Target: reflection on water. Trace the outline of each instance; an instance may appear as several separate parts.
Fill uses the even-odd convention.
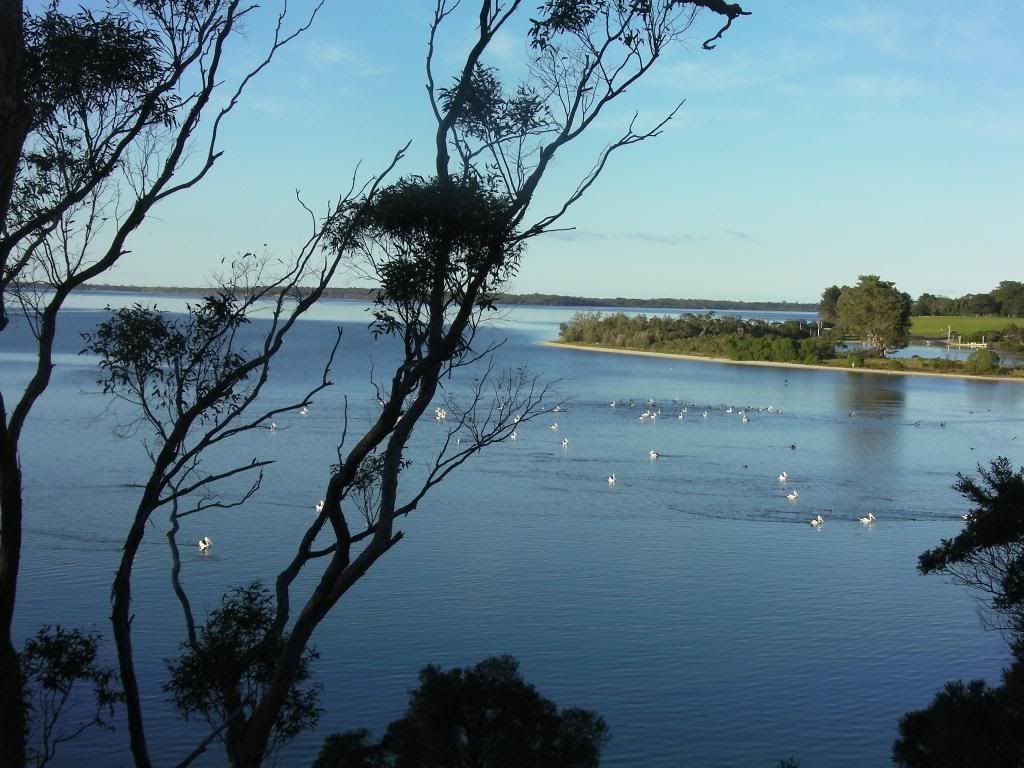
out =
[[[402,526],[407,536],[344,601],[316,637],[327,713],[318,732],[300,737],[281,757],[285,764],[309,764],[325,733],[352,727],[379,729],[398,714],[422,664],[464,665],[501,651],[519,656],[525,676],[561,704],[596,708],[613,729],[607,766],[769,765],[792,753],[805,765],[858,766],[886,764],[899,713],[925,705],[948,678],[996,676],[1006,656],[1002,640],[980,630],[973,603],[961,589],[915,573],[916,554],[957,531],[965,504],[949,488],[956,474],[1001,453],[1024,465],[1024,385],[736,366],[539,347],[571,310],[517,308],[499,326],[482,332],[481,344],[507,335],[500,359],[557,380],[571,402],[553,433],[542,422],[524,425],[517,441],[492,447],[439,487]],[[103,397],[82,395],[95,379],[82,357],[75,366],[58,366],[53,386],[30,421],[23,459],[29,508],[17,630],[25,635],[45,620],[105,628],[110,579],[146,458],[136,441],[115,439]],[[186,552],[183,577],[200,612],[213,606],[227,587],[270,576],[288,561],[295,530],[308,520],[324,486],[347,397],[351,430],[369,423],[377,411],[367,372],[395,361],[395,345],[367,336],[365,305],[327,301],[316,320],[302,322],[273,369],[268,404],[285,402],[318,374],[338,321],[346,327],[334,385],[318,397],[308,417],[282,416],[279,431],[249,435],[234,448],[240,455],[273,458],[260,495],[244,508],[187,518],[186,539],[208,535],[218,543],[210,558]],[[162,697],[163,661],[175,653],[183,628],[168,580],[169,556],[159,523],[148,533],[137,563],[135,628],[155,752],[164,764],[204,734],[198,723],[181,724]],[[95,734],[59,755],[58,763],[127,763],[124,727],[113,734]],[[27,375],[27,339],[5,331],[0,370],[4,386]],[[101,313],[87,308],[66,315],[58,350],[72,356]],[[420,472],[443,429],[432,421],[417,426],[411,473]],[[870,511],[879,521],[869,528],[855,521]],[[826,519],[820,531],[806,524],[818,513]],[[648,408],[661,408],[657,419],[638,418]]]

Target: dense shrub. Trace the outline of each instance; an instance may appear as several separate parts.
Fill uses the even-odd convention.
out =
[[[570,322],[560,326],[560,340],[565,342],[683,354],[693,354],[731,359],[780,362],[817,362],[835,357],[835,338],[830,334],[811,336],[816,326],[794,320],[776,323],[725,316],[692,314],[670,317],[631,316],[621,313],[607,315],[591,312],[576,314]]]
[[[999,370],[1000,364],[1000,358],[998,354],[986,349],[976,349],[970,355],[964,365],[965,370],[971,373],[978,374],[990,374]]]

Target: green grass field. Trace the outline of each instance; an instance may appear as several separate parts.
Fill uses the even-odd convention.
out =
[[[1024,317],[976,316],[912,316],[911,335],[928,338],[946,338],[947,332],[947,327],[951,326],[954,334],[966,335],[1000,330],[1007,325],[1012,323],[1024,327]]]

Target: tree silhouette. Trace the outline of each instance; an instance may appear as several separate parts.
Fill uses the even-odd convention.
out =
[[[491,657],[471,667],[446,670],[431,665],[421,670],[419,687],[410,691],[408,707],[403,717],[390,723],[380,743],[373,743],[365,729],[329,736],[313,768],[412,768],[416,766],[463,766],[467,768],[596,768],[610,733],[604,719],[592,711],[572,708],[561,710],[520,677],[517,660],[510,656]]]
[[[964,766],[1016,768],[1024,764],[1024,565],[1024,469],[1016,471],[1007,459],[999,456],[986,467],[978,465],[978,479],[960,474],[954,488],[973,504],[961,533],[920,555],[918,568],[922,574],[939,573],[951,576],[954,581],[975,590],[988,602],[990,623],[1007,633],[1012,655],[1010,666],[1003,671],[1002,686],[992,688],[982,680],[948,682],[927,708],[905,714],[899,722],[900,735],[893,747],[893,761],[904,768],[949,768]]]
[[[211,733],[185,760],[186,765],[216,739],[224,742],[231,765],[251,767],[264,763],[278,736],[291,691],[304,677],[312,636],[331,610],[378,560],[404,538],[398,522],[421,507],[431,490],[482,449],[509,436],[517,423],[543,414],[550,391],[524,370],[495,371],[476,334],[514,273],[528,241],[554,227],[595,182],[618,150],[657,136],[676,111],[642,130],[637,116],[597,153],[592,167],[560,202],[536,214],[533,200],[559,154],[585,134],[598,133],[613,103],[650,71],[671,44],[682,42],[702,7],[727,19],[705,46],[710,48],[743,11],[738,5],[718,2],[546,2],[530,18],[527,80],[507,88],[486,57],[493,42],[525,8],[520,0],[503,3],[480,0],[473,43],[455,77],[441,82],[436,74],[439,39],[457,17],[458,2],[436,2],[427,40],[427,94],[435,123],[433,168],[383,184],[388,169],[358,189],[354,185],[321,220],[295,260],[274,277],[248,255],[232,265],[216,290],[179,322],[139,306],[120,311],[87,340],[101,357],[104,389],[136,405],[153,460],[125,540],[113,587],[113,627],[126,698],[133,759],[139,768],[151,765],[132,641],[131,579],[140,547],[158,509],[169,511],[172,579],[191,633],[184,658],[173,669],[190,669],[199,649],[218,646],[195,627],[174,539],[181,518],[241,504],[260,488],[259,458],[229,467],[205,468],[206,451],[246,430],[262,428],[278,410],[259,411],[256,404],[271,361],[299,317],[320,297],[341,262],[377,283],[372,332],[397,339],[403,355],[387,379],[370,383],[381,407],[367,431],[351,435],[345,412],[336,439],[337,463],[325,468],[316,515],[296,536],[294,554],[273,580],[272,616],[260,612],[260,684],[248,685],[249,666],[205,693],[214,699],[180,698],[183,711],[210,718]],[[35,282],[11,282],[28,317],[39,317],[40,372],[2,437],[8,440],[46,384],[57,309],[70,292],[120,259],[126,238],[160,199],[197,183],[216,159],[216,125],[234,104],[237,90],[217,117],[197,174],[174,181],[191,133],[177,134],[159,173],[152,177],[153,161],[139,165],[151,183],[110,241],[91,261],[69,257],[70,268],[34,294]],[[406,454],[424,414],[445,396],[441,383],[478,363],[468,397],[444,400],[450,415],[442,445],[424,471],[410,479]],[[271,329],[254,350],[237,343],[247,310],[263,299],[273,302]],[[202,85],[215,88],[219,58],[220,38],[213,37],[196,53]],[[178,103],[172,127],[195,126],[210,94],[203,92]],[[225,502],[215,492],[219,481],[245,474],[255,478],[243,497]],[[72,206],[96,202],[93,190],[114,191],[97,182],[53,219],[65,236],[76,220],[59,218]],[[235,4],[185,5],[190,14],[243,14]],[[284,410],[297,409],[329,382],[329,359],[322,380]],[[20,251],[27,264],[49,247],[45,237]],[[215,16],[208,26],[229,36],[235,16]],[[6,451],[0,478],[16,476],[16,451]],[[16,493],[3,495],[4,537],[10,499],[20,504],[20,478]],[[217,614],[205,626],[210,633],[228,631]],[[175,14],[180,7],[151,3],[146,11]],[[289,39],[279,22],[272,51]]]
[[[316,10],[292,27],[284,2],[269,40],[249,70],[227,72],[223,60],[258,7],[235,0],[114,0],[99,7],[64,12],[56,3],[28,9],[22,0],[0,0],[0,333],[16,319],[28,327],[36,339],[34,370],[23,390],[0,392],[0,752],[14,767],[25,764],[26,714],[19,661],[12,637],[25,514],[20,459],[21,437],[29,415],[49,384],[54,365],[53,350],[61,308],[75,290],[114,267],[128,252],[129,239],[161,202],[200,183],[221,155],[219,131],[250,81],[267,66],[279,49],[308,27]],[[145,752],[133,729],[133,750],[139,756]]]

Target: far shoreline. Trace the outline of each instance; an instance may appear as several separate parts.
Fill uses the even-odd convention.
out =
[[[542,341],[539,345],[549,347],[601,353],[630,355],[732,365],[826,371],[840,373],[874,374],[892,376],[918,376],[992,382],[1001,382],[1024,383],[1024,376],[987,376],[975,374],[935,372],[927,371],[888,370],[865,368],[829,366],[825,365],[784,362],[742,360],[694,355],[580,345],[553,341]]]

